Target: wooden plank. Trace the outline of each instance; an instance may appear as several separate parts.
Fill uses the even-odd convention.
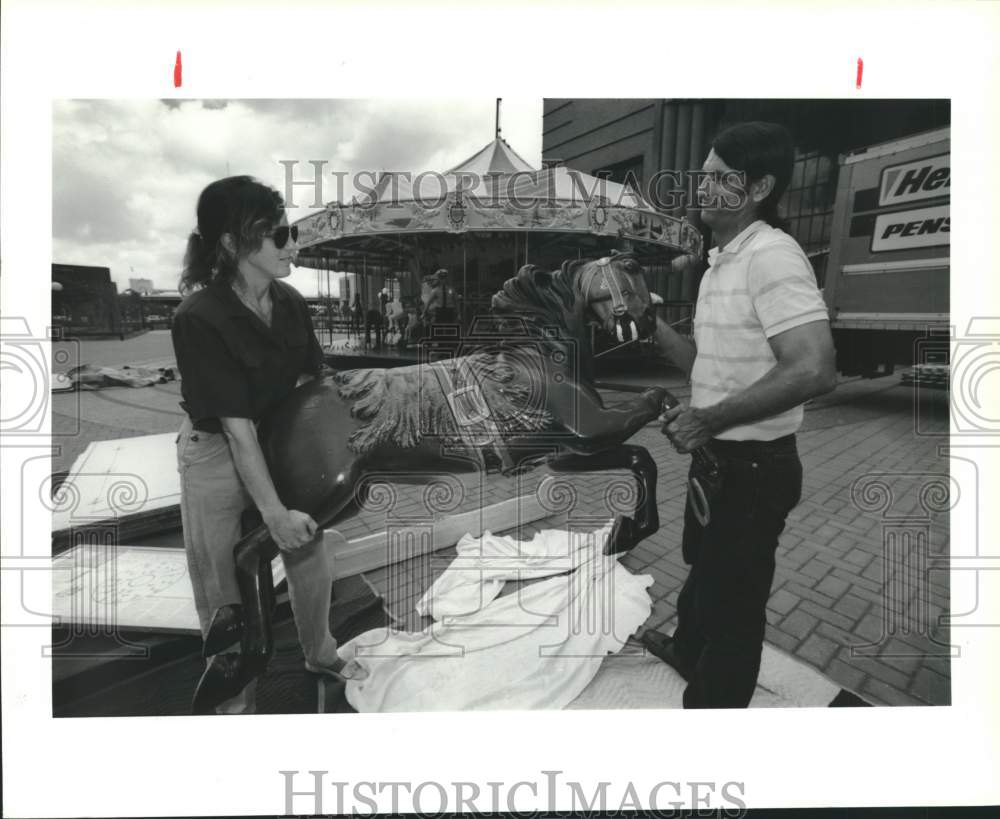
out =
[[[62,533],[72,527],[114,518],[121,522],[131,517],[161,511],[179,510],[180,486],[176,460],[176,432],[92,442],[75,461],[62,491],[68,502],[58,505],[52,516],[52,531]]]
[[[59,625],[76,630],[83,628],[90,635],[123,631],[162,632],[201,635],[184,550],[176,548],[81,544],[53,559],[52,614]],[[284,565],[278,556],[272,563],[275,585],[284,580]]]
[[[84,626],[89,633],[126,629],[200,634],[184,552],[180,549],[82,544],[53,559],[53,615],[61,625],[77,629]]]
[[[505,500],[481,509],[428,521],[399,522],[385,531],[348,542],[339,531],[333,529],[324,531],[324,542],[333,563],[335,579],[348,577],[452,546],[466,533],[479,537],[485,531],[499,533],[552,516],[553,512],[541,506],[536,493]]]

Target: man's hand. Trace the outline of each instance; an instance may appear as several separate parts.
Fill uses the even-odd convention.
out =
[[[703,410],[688,407],[684,405],[679,405],[671,409],[665,409],[658,419],[663,423],[662,432],[668,437],[675,448],[680,453],[685,454],[697,449],[709,441],[714,436],[714,430],[709,426],[707,414]]]
[[[264,517],[271,536],[282,551],[294,551],[312,540],[317,529],[317,524],[308,514],[295,510],[286,509]]]

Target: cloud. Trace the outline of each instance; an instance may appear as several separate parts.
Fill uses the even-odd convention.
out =
[[[398,170],[444,170],[474,153],[493,137],[494,100],[399,100],[377,99],[307,100],[69,100],[55,103],[53,126],[53,241],[57,261],[108,266],[121,290],[132,276],[151,278],[159,288],[175,287],[186,238],[195,223],[195,207],[199,193],[209,182],[227,175],[248,173],[285,192],[285,171],[280,160],[298,160],[295,177],[302,180],[312,175],[308,160],[326,160],[325,171]],[[530,162],[539,165],[541,149],[541,100],[504,102],[504,136]],[[316,289],[314,272],[305,269],[293,275],[293,283],[310,296]],[[327,174],[324,200],[336,199],[335,178]],[[296,199],[301,206],[312,201],[307,189],[298,189]],[[308,213],[304,207],[294,217]]]

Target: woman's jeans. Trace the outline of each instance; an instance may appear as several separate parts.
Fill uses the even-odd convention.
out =
[[[802,470],[793,434],[772,442],[712,440],[709,445],[721,464],[721,489],[710,502],[710,524],[701,527],[687,504],[682,545],[684,560],[692,567],[678,599],[678,626],[674,634],[677,655],[694,669],[684,695],[684,708],[746,708],[753,695],[759,671],[766,621],[766,610],[775,568],[775,551],[788,514],[801,498]]]
[[[239,476],[224,433],[192,430],[191,421],[186,418],[177,439],[177,457],[180,476],[182,525],[186,556],[200,627],[204,638],[217,608],[241,602],[236,576],[234,547],[242,537],[241,522],[244,511],[253,508],[253,503]],[[315,539],[293,552],[281,552],[288,584],[290,598],[300,641],[307,661],[315,665],[330,665],[337,660],[337,645],[329,630],[332,572],[320,534]],[[238,696],[219,707],[220,713],[241,713],[253,710],[254,693],[252,683]]]

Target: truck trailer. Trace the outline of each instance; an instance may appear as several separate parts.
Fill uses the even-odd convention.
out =
[[[830,314],[839,371],[845,375],[877,376],[891,374],[896,366],[908,367],[903,380],[933,385],[947,386],[947,342],[949,327],[950,180],[950,129],[945,128],[857,150],[841,156],[824,295]]]

